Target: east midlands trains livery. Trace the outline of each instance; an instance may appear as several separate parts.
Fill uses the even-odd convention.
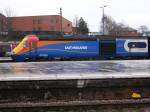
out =
[[[150,39],[147,37],[110,37],[112,36],[90,38],[69,37],[65,38],[66,37],[50,38],[44,39],[39,37],[35,35],[28,35],[20,42],[18,46],[14,48],[11,54],[12,59],[15,61],[20,61],[44,59],[53,59],[57,58],[64,59],[79,59],[92,58],[99,59],[120,58],[136,57],[135,58],[141,57],[148,58],[150,55]]]

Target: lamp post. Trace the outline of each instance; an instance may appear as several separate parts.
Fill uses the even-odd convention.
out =
[[[60,6],[60,21],[61,31],[61,35],[63,35],[62,26],[63,28],[62,23],[62,8]]]
[[[105,16],[104,12],[104,8],[108,6],[106,5],[103,6],[99,8],[102,8],[102,16],[103,28],[103,36],[105,33],[105,24],[104,21],[105,23],[104,19],[105,17],[103,16]]]

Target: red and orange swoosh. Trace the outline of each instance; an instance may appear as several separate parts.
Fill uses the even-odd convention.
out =
[[[51,44],[51,45],[54,44],[60,44],[72,42],[76,42],[74,41],[38,41],[37,47],[39,48],[40,47],[45,46]],[[20,50],[21,51],[17,53],[20,54],[30,51],[29,50],[29,48],[24,48]]]

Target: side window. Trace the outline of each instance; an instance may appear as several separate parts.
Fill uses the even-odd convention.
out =
[[[23,46],[24,48],[28,48],[28,45],[26,40],[23,44]]]
[[[37,47],[37,42],[34,42],[34,40],[31,44],[31,48],[34,49],[38,48]]]
[[[70,24],[68,24],[68,27],[70,27]]]
[[[131,48],[146,48],[147,46],[145,42],[130,42],[129,44],[128,42],[128,47]]]

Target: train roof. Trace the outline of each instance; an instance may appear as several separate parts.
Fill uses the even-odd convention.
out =
[[[70,36],[65,35],[61,36],[62,35],[50,35],[46,36],[37,36],[40,38],[38,39],[42,41],[51,40],[98,40],[96,39],[103,40],[115,40],[116,38],[125,39],[146,39],[149,37],[143,36],[115,36],[107,35],[103,36],[105,35],[93,36],[84,35],[80,36],[76,36],[68,35]]]
[[[49,35],[47,36],[37,36],[40,38],[38,39],[42,41],[49,40],[97,40],[97,38],[86,36],[69,36],[63,35],[65,36],[57,35]]]

